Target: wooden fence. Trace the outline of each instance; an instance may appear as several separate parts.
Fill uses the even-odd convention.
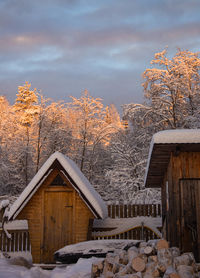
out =
[[[137,227],[127,231],[122,232],[117,234],[111,235],[106,235],[106,233],[100,232],[102,233],[94,232],[93,233],[92,239],[94,240],[98,240],[103,239],[103,240],[108,239],[125,239],[138,240],[142,240],[149,241],[147,240],[158,239],[162,237],[160,236],[150,229],[146,227],[144,227],[140,226],[142,227]]]
[[[13,231],[15,230],[9,231],[8,231],[11,236],[11,238],[8,238],[5,233],[1,228],[0,230],[0,248],[1,252],[27,252],[27,251],[31,252],[31,246],[30,242],[29,233],[27,230],[20,230]]]
[[[117,203],[108,203],[108,219],[98,219],[94,220],[93,226],[92,239],[126,239],[145,240],[156,239],[162,237],[161,231],[162,229],[161,204],[144,204],[124,203],[126,204],[115,202]]]
[[[150,217],[148,216],[155,217],[161,217],[161,204],[135,204],[129,203],[131,204],[115,203],[111,203],[113,204],[108,204],[108,216],[111,218],[131,218],[139,216],[145,216]]]
[[[5,222],[4,225],[4,230],[1,226],[0,229],[0,251],[3,252],[31,252],[31,246],[28,228],[28,224],[27,220],[14,220],[16,221]]]

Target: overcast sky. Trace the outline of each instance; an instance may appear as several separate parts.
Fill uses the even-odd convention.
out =
[[[155,54],[168,46],[169,55],[175,55],[177,47],[195,52],[199,51],[200,39],[200,0],[0,0],[0,94],[6,96],[12,104],[16,97],[17,87],[28,81],[45,96],[58,100],[70,101],[70,94],[79,98],[84,89],[88,89],[89,93],[95,97],[101,97],[106,105],[113,103],[119,108],[122,104],[134,102],[142,102],[143,98],[142,81],[142,74],[146,68],[150,67],[150,62]]]

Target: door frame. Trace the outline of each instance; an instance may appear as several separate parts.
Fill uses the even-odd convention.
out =
[[[72,244],[74,241],[74,225],[75,207],[75,193],[73,189],[69,189],[64,186],[53,186],[51,185],[44,190],[43,189],[42,196],[42,218],[41,233],[41,237],[40,242],[41,240],[40,257],[40,262],[43,263],[44,263],[45,248],[44,247],[45,240],[44,238],[45,234],[44,230],[45,226],[44,224],[45,220],[45,192],[71,192],[72,194],[72,206],[73,204],[72,213]]]

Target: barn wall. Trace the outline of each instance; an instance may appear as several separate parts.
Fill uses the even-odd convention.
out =
[[[200,178],[200,152],[181,152],[179,155],[171,154],[171,156],[167,171],[164,178],[162,188],[162,193],[163,213],[164,217],[166,215],[165,221],[166,227],[166,236],[172,246],[180,246],[181,237],[180,220],[180,197],[179,180],[186,178]],[[168,182],[169,202],[169,209],[167,209],[166,186],[167,181]]]
[[[44,218],[44,192],[50,185],[52,181],[56,176],[59,172],[56,168],[44,182],[38,190],[32,197],[26,205],[19,214],[16,219],[27,219],[28,221],[32,252],[33,262],[35,263],[39,263],[43,262],[42,256],[43,254],[43,240]],[[73,210],[72,233],[72,240],[71,244],[86,240],[87,240],[88,231],[89,219],[93,219],[95,218],[93,214],[83,201],[76,191],[72,187],[70,183],[66,180],[64,176],[62,176],[68,184],[73,191]]]

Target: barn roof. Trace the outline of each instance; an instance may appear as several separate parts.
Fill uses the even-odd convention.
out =
[[[26,204],[31,198],[45,180],[52,170],[52,165],[57,162],[61,165],[63,170],[61,170],[68,180],[69,179],[75,189],[87,205],[92,211],[96,217],[105,218],[107,217],[107,207],[105,203],[97,192],[80,170],[76,164],[70,159],[59,152],[56,152],[50,156],[34,177],[11,207],[9,214],[9,219],[15,219],[16,217]]]
[[[150,147],[145,177],[145,187],[160,187],[169,162],[170,156],[172,152],[178,152],[182,151],[189,152],[200,152],[200,129],[178,129],[174,130],[167,130],[156,133],[153,137],[151,142]]]

